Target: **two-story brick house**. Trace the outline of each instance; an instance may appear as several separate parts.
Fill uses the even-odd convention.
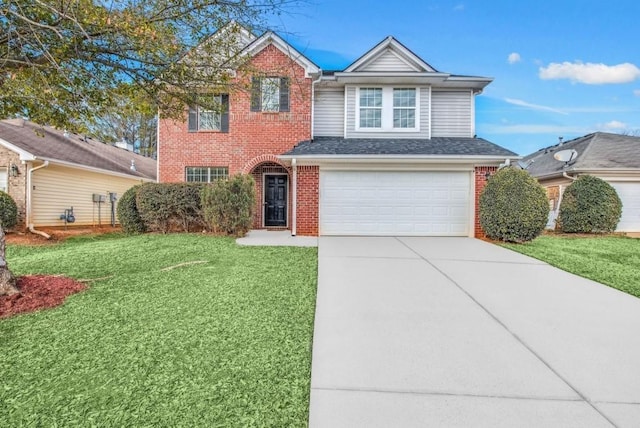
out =
[[[460,76],[439,72],[392,37],[388,37],[344,70],[323,71],[275,34],[269,32],[260,37],[247,36],[243,54],[250,57],[252,75],[237,74],[250,87],[250,91],[218,95],[224,109],[220,115],[190,107],[188,121],[181,123],[166,119],[159,121],[159,181],[207,181],[239,172],[252,174],[256,180],[258,197],[253,228],[282,227],[301,235],[418,235],[473,236],[480,233],[477,211],[477,196],[486,181],[486,176],[507,159],[518,159],[515,153],[475,136],[474,98],[492,79],[482,77]]]

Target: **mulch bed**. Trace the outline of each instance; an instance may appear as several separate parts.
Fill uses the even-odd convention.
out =
[[[6,318],[17,314],[31,312],[46,308],[50,308],[61,305],[67,296],[82,291],[88,287],[85,284],[64,276],[39,275],[30,275],[20,277],[16,280],[20,293],[9,296],[0,296],[0,318]]]

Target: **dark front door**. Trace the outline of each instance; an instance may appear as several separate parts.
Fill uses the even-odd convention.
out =
[[[265,226],[277,226],[286,227],[287,215],[287,183],[288,175],[265,175],[265,191],[264,212]]]

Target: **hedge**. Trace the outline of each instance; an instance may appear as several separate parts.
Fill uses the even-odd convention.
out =
[[[218,180],[202,190],[202,205],[206,222],[210,225],[213,230],[236,236],[243,236],[251,228],[255,206],[256,197],[255,182],[252,176],[239,174],[227,180]]]
[[[520,243],[532,240],[540,234],[544,229],[548,220],[549,206],[544,188],[528,172],[514,168],[502,168],[489,179],[480,196],[479,207],[480,224],[487,237],[503,241]]]
[[[15,202],[11,196],[5,192],[0,191],[0,226],[5,230],[9,229],[13,227],[17,224],[17,206]]]
[[[123,231],[128,234],[135,234],[144,233],[146,229],[144,222],[141,217],[137,207],[136,199],[136,195],[141,185],[137,185],[130,188],[126,191],[124,193],[120,198],[117,205],[117,217]]]
[[[147,183],[140,186],[136,193],[136,203],[140,216],[148,230],[164,233],[174,230],[190,231],[205,227],[204,221],[200,204],[202,189],[208,185],[205,183]]]
[[[602,179],[585,174],[577,179],[565,189],[560,207],[558,222],[561,231],[568,233],[602,233],[613,232],[616,228],[621,216],[622,208],[622,203],[614,188]]]

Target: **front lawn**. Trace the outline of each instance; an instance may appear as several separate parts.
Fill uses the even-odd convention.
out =
[[[198,235],[177,234],[173,235],[112,236],[71,239],[59,245],[40,247],[9,246],[8,263],[16,275],[41,273],[62,274],[78,279],[107,278],[89,283],[89,290],[69,297],[63,307],[0,320],[0,419],[2,426],[112,426],[159,427],[306,426],[308,418],[311,346],[317,272],[317,249],[278,247],[238,247],[232,239]]]
[[[533,257],[569,272],[597,281],[635,296],[640,297],[640,239],[612,235],[606,236],[580,237],[544,235],[526,244],[503,244],[508,248]]]

